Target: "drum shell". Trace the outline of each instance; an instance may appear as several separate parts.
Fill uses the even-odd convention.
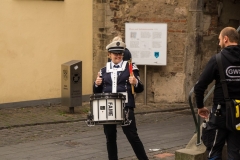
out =
[[[124,114],[123,111],[125,103],[125,95],[124,95],[120,93],[97,93],[99,94],[94,94],[90,96],[90,107],[92,115],[93,120],[95,123],[96,124],[121,124],[123,121]]]

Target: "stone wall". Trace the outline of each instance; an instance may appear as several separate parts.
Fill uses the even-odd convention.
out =
[[[221,14],[218,9],[219,1],[215,0],[146,0],[94,0],[94,27],[96,27],[94,30],[94,76],[100,68],[105,65],[107,58],[107,54],[105,47],[115,35],[122,35],[124,40],[125,30],[125,23],[167,23],[168,27],[167,38],[167,66],[147,66],[147,84],[146,88],[147,92],[147,102],[163,102],[172,103],[187,102],[189,92],[194,85],[210,57],[219,51],[218,42],[218,35],[223,26],[221,23]],[[144,66],[138,66],[140,69],[141,78],[144,79]],[[143,93],[137,95],[138,101],[143,101]],[[230,6],[228,2],[224,0],[222,4]]]
[[[94,26],[99,26],[95,29],[94,38],[94,72],[96,73],[103,66],[104,66],[107,60],[106,56],[107,54],[105,47],[111,40],[115,36],[121,34],[124,40],[125,30],[125,23],[131,22],[142,23],[166,23],[168,24],[167,66],[147,66],[147,102],[185,102],[184,80],[185,76],[184,69],[186,64],[184,63],[185,57],[185,48],[187,29],[188,0],[182,0],[180,4],[177,0],[130,0],[117,0],[103,1],[99,0],[94,3],[95,16],[94,19]],[[137,66],[139,67],[142,80],[144,79],[144,66]],[[137,95],[138,101],[143,101],[143,93]],[[100,21],[104,19],[104,23]],[[101,14],[104,18],[100,17]],[[142,98],[138,98],[139,95]],[[99,16],[99,18],[95,17]]]

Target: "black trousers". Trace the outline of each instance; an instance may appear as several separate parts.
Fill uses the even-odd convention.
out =
[[[131,124],[128,126],[122,126],[122,129],[132,147],[136,155],[139,160],[148,160],[148,158],[144,149],[144,147],[138,135],[137,131],[135,118],[133,109],[131,107],[129,110],[129,119],[132,120]],[[104,126],[104,132],[106,136],[106,141],[109,160],[118,160],[117,142],[117,133],[116,124],[107,124],[102,126]]]
[[[230,160],[240,160],[240,134],[235,132],[230,131],[224,127],[222,126],[224,120],[219,119],[215,120],[214,116],[212,112],[210,116],[209,122],[207,123],[207,127],[202,129],[202,140],[205,146],[208,153],[208,160],[222,160],[222,151],[225,144],[226,142],[227,144],[227,159]],[[222,118],[225,119],[224,115]]]

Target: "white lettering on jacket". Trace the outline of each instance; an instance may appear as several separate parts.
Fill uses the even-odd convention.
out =
[[[240,66],[229,66],[226,70],[226,75],[231,78],[240,78]]]

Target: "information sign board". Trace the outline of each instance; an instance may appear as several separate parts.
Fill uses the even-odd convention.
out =
[[[125,23],[125,40],[126,46],[130,51],[132,55],[132,62],[136,63],[138,65],[167,65],[167,24],[165,23]]]

